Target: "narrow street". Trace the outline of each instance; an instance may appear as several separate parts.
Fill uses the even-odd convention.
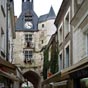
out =
[[[32,0],[0,0],[0,88],[88,88],[88,0],[55,0],[57,1],[51,0],[36,0],[38,1]],[[21,4],[21,13],[19,7]],[[58,12],[56,12],[56,8],[58,8]],[[20,13],[19,16],[15,14],[19,13]]]

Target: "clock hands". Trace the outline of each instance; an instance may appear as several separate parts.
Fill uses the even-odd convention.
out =
[[[30,22],[26,22],[25,25],[26,28],[28,29],[32,28],[32,23]]]

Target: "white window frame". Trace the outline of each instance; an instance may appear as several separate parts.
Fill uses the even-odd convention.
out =
[[[61,71],[64,67],[63,61],[64,63],[63,58],[63,50],[61,50],[59,54],[59,61],[58,59],[59,63],[59,66],[58,64],[59,68],[59,71]],[[62,68],[59,67],[61,67],[60,60],[60,56],[62,53]]]
[[[81,58],[85,58],[88,57],[88,44],[87,40],[88,30],[88,23],[82,30],[85,36],[85,44],[86,48],[85,51],[85,55]]]
[[[4,49],[5,45],[5,33],[2,27],[1,28],[1,35],[0,33],[1,37],[1,49],[4,53],[5,51],[5,47]],[[2,32],[3,32],[3,33],[2,34]]]
[[[88,56],[88,30],[87,32],[88,28],[88,24],[86,29],[85,27],[86,32],[85,30],[84,34],[85,32],[86,42],[86,56]],[[84,29],[83,28],[83,30],[84,30]]]
[[[32,41],[33,39],[33,35],[31,34],[26,34],[25,35],[25,41],[28,42]],[[28,41],[26,41],[26,35],[28,35]],[[31,41],[30,39],[30,35],[31,35]]]
[[[70,7],[69,7],[64,17],[64,39],[70,31],[70,19],[71,21],[70,16]],[[65,27],[65,22],[68,15],[69,15],[69,29],[67,33],[66,34]]]
[[[70,41],[65,45],[64,52],[64,56],[65,54],[64,59],[65,59],[64,62],[64,67],[67,68],[66,63],[66,49],[69,45],[69,66],[68,67],[71,65],[70,60],[71,62],[70,53],[71,55],[70,50],[70,43],[71,45]]]
[[[86,56],[88,56],[88,33],[86,33]]]
[[[27,61],[30,61],[33,59],[33,51],[31,50],[25,50],[24,51],[24,59]],[[29,57],[28,60],[27,59],[25,56],[25,51],[27,51],[29,54],[29,51],[31,51],[32,52],[32,56],[31,59],[28,54],[28,57]]]
[[[59,45],[63,42],[63,23],[62,21],[58,29],[58,33]],[[62,40],[59,38],[61,38],[60,33],[61,27],[62,29]]]

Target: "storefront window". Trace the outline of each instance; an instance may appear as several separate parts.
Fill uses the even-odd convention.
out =
[[[84,79],[80,79],[80,84],[81,88],[88,88],[88,78],[82,78]]]
[[[0,75],[0,88],[13,88],[13,83],[10,79]]]

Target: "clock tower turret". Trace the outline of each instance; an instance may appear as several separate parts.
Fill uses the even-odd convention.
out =
[[[26,31],[31,32],[39,30],[38,29],[37,25],[38,27],[38,17],[34,11],[33,8],[33,0],[22,0],[22,12],[18,19],[16,23],[16,31]]]

